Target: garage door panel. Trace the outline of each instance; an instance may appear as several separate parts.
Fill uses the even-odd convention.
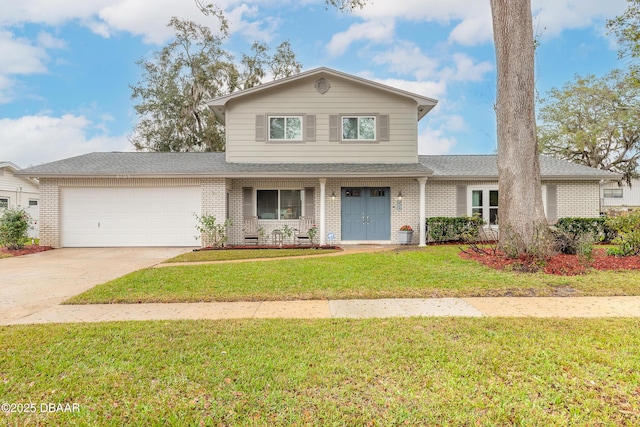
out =
[[[200,241],[194,238],[196,221],[192,213],[201,211],[201,191],[199,187],[133,188],[62,188],[61,206],[62,245],[67,247],[114,246],[198,246]]]

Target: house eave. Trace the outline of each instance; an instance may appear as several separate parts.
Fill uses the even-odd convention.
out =
[[[428,178],[432,176],[426,173],[410,172],[320,172],[244,172],[181,174],[140,174],[132,173],[110,174],[37,174],[38,178],[43,179],[195,179],[218,178],[243,179],[246,178]]]
[[[229,101],[233,100],[303,79],[314,75],[323,73],[341,78],[390,93],[411,99],[416,102],[418,117],[418,122],[437,105],[438,100],[393,87],[370,80],[325,67],[321,67],[306,71],[281,79],[259,85],[245,90],[237,91],[233,93],[209,100],[206,103],[212,110],[218,119],[224,124],[226,106]]]
[[[540,177],[542,181],[590,181],[613,180],[617,180],[622,179],[622,176],[614,175],[616,176],[598,176],[576,175],[571,176],[561,175],[544,175]],[[497,181],[499,176],[491,175],[457,175],[455,176],[451,175],[447,176],[439,175],[433,175],[429,178],[434,181]]]

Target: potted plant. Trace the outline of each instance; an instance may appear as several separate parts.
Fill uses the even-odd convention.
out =
[[[412,242],[413,234],[413,230],[411,226],[409,225],[403,225],[398,232],[398,242],[401,244],[411,244]]]

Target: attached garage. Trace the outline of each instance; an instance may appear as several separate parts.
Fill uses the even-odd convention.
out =
[[[109,247],[132,246],[200,246],[200,240],[195,238],[197,234],[194,213],[201,214],[201,186],[182,186],[176,187],[70,187],[60,188],[60,208],[61,242],[63,247]]]

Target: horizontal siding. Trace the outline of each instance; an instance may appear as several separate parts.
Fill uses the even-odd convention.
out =
[[[601,195],[604,206],[616,207],[631,206],[635,207],[640,206],[640,179],[633,179],[631,188],[626,184],[621,187],[615,182],[610,182],[603,185],[602,189],[623,189],[623,198],[605,198],[601,191]]]
[[[231,162],[275,163],[283,162],[296,163],[353,162],[372,163],[406,163],[417,162],[417,114],[415,102],[409,99],[366,87],[334,77],[326,77],[332,88],[323,95],[316,91],[314,85],[319,75],[295,83],[285,88],[281,87],[256,94],[228,103],[226,111],[227,146],[227,160]],[[316,140],[299,143],[255,142],[255,114],[303,113],[316,116]],[[333,114],[389,114],[390,140],[386,142],[329,142],[329,117]]]
[[[12,170],[3,167],[0,171],[0,197],[9,199],[9,207],[27,207],[28,205],[29,199],[36,200],[39,198],[39,188],[30,180],[15,176]]]

